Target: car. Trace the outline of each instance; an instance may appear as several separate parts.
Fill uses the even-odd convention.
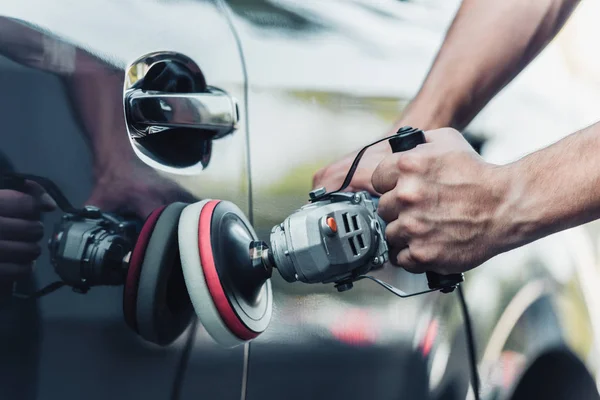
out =
[[[218,198],[233,203],[249,218],[260,240],[268,241],[271,230],[308,201],[314,171],[386,134],[419,87],[458,3],[454,1],[367,1],[296,2],[291,0],[69,1],[6,1],[0,10],[0,104],[2,169],[43,176],[54,181],[74,205],[93,204],[105,211],[144,219],[155,209],[166,204]],[[597,225],[591,224],[557,234],[499,256],[468,272],[462,285],[471,322],[468,327],[457,292],[428,294],[402,299],[365,280],[342,294],[330,284],[289,283],[275,273],[272,278],[274,313],[266,331],[245,345],[226,349],[213,340],[201,323],[191,326],[173,342],[163,347],[138,336],[123,320],[123,286],[100,286],[83,293],[64,288],[34,301],[16,301],[11,295],[14,288],[29,293],[59,279],[45,247],[31,276],[3,284],[0,332],[0,392],[5,399],[287,399],[473,399],[472,370],[478,370],[481,398],[510,398],[520,390],[535,390],[540,396],[567,390],[578,399],[598,382],[599,321]],[[489,159],[506,161],[549,140],[538,136],[523,138],[505,117],[510,112],[516,122],[525,119],[510,99],[541,101],[541,95],[522,85],[503,97],[465,133],[474,147]],[[125,94],[132,88],[158,96],[200,96],[202,108],[175,110],[159,100],[151,116],[133,108]],[[190,131],[153,131],[156,142],[137,145],[129,138],[142,118],[181,118]],[[410,294],[427,288],[426,278],[388,265],[373,274]],[[156,62],[177,60],[184,69],[182,82],[156,78]],[[59,210],[43,216],[46,243],[64,214]],[[542,102],[533,116],[549,125],[561,118]],[[153,87],[135,86],[150,73],[155,73]],[[474,341],[475,363],[469,355],[470,338]]]

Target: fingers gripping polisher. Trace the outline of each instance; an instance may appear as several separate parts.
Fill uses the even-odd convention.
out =
[[[411,296],[416,294],[408,295],[373,277],[365,275],[372,269],[382,266],[388,260],[388,245],[385,239],[385,223],[377,214],[378,198],[373,198],[366,192],[350,193],[344,192],[350,183],[361,157],[368,148],[384,140],[388,140],[394,153],[406,151],[426,142],[423,131],[409,127],[403,127],[394,135],[377,141],[363,148],[356,157],[342,185],[338,190],[328,193],[323,189],[318,189],[310,193],[310,202],[292,214],[281,224],[273,228],[270,238],[270,248],[265,244],[253,244],[268,255],[262,257],[266,266],[277,269],[283,278],[289,282],[299,281],[307,283],[334,283],[339,291],[349,290],[355,281],[367,278],[373,280],[401,297]],[[429,291],[450,292],[463,281],[463,274],[441,275],[434,273],[427,273]]]
[[[349,290],[357,280],[371,279],[398,296],[405,297],[435,291],[450,292],[463,281],[463,274],[449,275],[427,274],[429,291],[408,294],[366,273],[383,265],[388,259],[388,246],[384,237],[385,225],[377,214],[377,201],[366,192],[350,193],[343,191],[349,184],[363,152],[378,141],[364,148],[357,156],[341,188],[331,193],[320,190],[311,192],[309,202],[272,229],[269,244],[259,241],[249,222],[240,209],[228,201],[208,200],[187,206],[181,214],[179,222],[179,247],[184,278],[194,308],[202,324],[215,341],[227,347],[235,346],[255,338],[266,329],[271,319],[273,298],[270,280],[274,269],[288,282],[321,283],[333,283],[339,291]],[[423,132],[406,126],[388,138],[394,152],[408,150],[424,142]]]

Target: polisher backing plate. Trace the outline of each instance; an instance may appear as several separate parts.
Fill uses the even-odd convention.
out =
[[[267,281],[265,267],[254,269],[250,257],[250,244],[258,238],[252,227],[241,210],[234,204],[228,201],[211,201],[202,210],[199,223],[199,243],[200,257],[208,287],[220,313],[229,328],[240,337],[246,335],[255,337],[254,333],[261,333],[266,329],[270,321],[272,309],[272,294],[270,290],[270,280]],[[238,329],[238,319],[244,325]]]
[[[124,286],[123,299],[123,310],[124,318],[128,326],[138,334],[137,322],[135,314],[136,310],[138,287],[142,263],[151,234],[156,223],[159,217],[166,206],[163,206],[156,209],[148,216],[139,234],[130,259],[126,279]]]
[[[192,303],[200,320],[207,331],[216,342],[225,347],[234,347],[254,338],[264,331],[270,322],[272,311],[272,292],[270,279],[263,283],[249,304],[238,293],[227,286],[231,281],[230,277],[249,265],[249,244],[256,236],[241,210],[229,202],[214,200],[206,200],[186,207],[181,215],[179,226],[179,243],[183,270]],[[223,223],[223,211],[239,218],[244,223],[234,225]],[[229,234],[226,226],[237,228],[238,234]],[[222,252],[237,255],[234,257],[221,257]],[[216,210],[220,203],[224,205],[223,210]],[[236,260],[241,260],[236,265],[231,264]],[[224,274],[222,279],[219,271]]]
[[[166,207],[159,217],[153,229],[148,242],[142,263],[137,294],[136,319],[139,334],[146,340],[162,346],[170,344],[182,334],[189,324],[194,313],[186,288],[181,267],[177,237],[180,214],[188,204],[182,203],[173,203]]]

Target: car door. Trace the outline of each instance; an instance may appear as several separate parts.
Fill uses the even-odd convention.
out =
[[[205,167],[184,176],[154,171],[135,157],[128,140],[123,111],[123,84],[144,69],[126,69],[129,64],[149,54],[165,53],[167,57],[187,57],[201,72],[207,84],[238,100],[239,110],[245,110],[244,73],[235,38],[219,5],[213,1],[158,1],[74,2],[19,1],[5,2],[0,11],[0,117],[2,121],[0,148],[4,158],[16,171],[40,175],[54,180],[77,208],[91,202],[107,211],[127,210],[144,219],[151,208],[175,201],[188,201],[208,197],[230,200],[248,214],[250,205],[247,136],[246,123],[242,119],[234,133],[211,143],[203,154]],[[4,292],[11,306],[0,310],[2,331],[0,389],[3,399],[123,399],[128,398],[165,399],[178,390],[180,398],[239,398],[242,388],[244,347],[225,351],[213,343],[200,325],[196,331],[187,331],[171,345],[164,348],[146,342],[130,330],[123,320],[123,287],[95,287],[84,295],[65,288],[33,302],[10,301],[10,283]],[[46,245],[53,225],[60,220],[62,213],[58,211],[44,216],[45,234],[33,278],[18,281],[19,291],[30,292],[58,279],[49,261]],[[181,357],[188,335],[193,335],[190,360]]]
[[[388,133],[425,73],[435,50],[425,45],[433,42],[437,34],[418,22],[418,15],[425,11],[422,6],[400,2],[375,3],[367,1],[306,2],[253,0],[247,1],[228,0],[241,41],[248,74],[249,125],[254,222],[260,237],[266,240],[272,227],[280,223],[292,212],[307,202],[313,175],[318,169]],[[442,367],[430,382],[431,344],[441,342],[445,345],[443,363],[450,359],[460,369],[465,369],[464,336],[455,336],[460,329],[455,297],[435,294],[401,300],[372,283],[358,283],[348,292],[338,293],[332,285],[290,284],[274,276],[275,308],[270,329],[252,343],[247,399],[362,398],[394,399],[403,398],[425,399],[451,368]],[[408,292],[426,289],[425,278],[387,267],[376,275]],[[453,373],[457,393],[466,393],[468,374]],[[428,18],[440,19],[434,6]],[[438,300],[448,307],[439,307]]]

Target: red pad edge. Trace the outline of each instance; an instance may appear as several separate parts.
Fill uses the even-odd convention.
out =
[[[141,266],[143,262],[145,253],[153,230],[162,212],[167,206],[161,206],[153,211],[148,217],[143,226],[138,237],[129,262],[129,266],[124,287],[123,298],[123,308],[124,318],[126,322],[133,330],[137,332],[136,312],[137,302],[138,285],[141,272]]]
[[[250,340],[255,338],[260,334],[251,330],[240,320],[227,299],[220,281],[215,265],[212,251],[211,236],[211,224],[213,211],[221,200],[210,200],[203,208],[200,214],[199,223],[199,235],[198,242],[200,259],[207,286],[214,304],[221,318],[227,327],[234,335],[243,340]]]

